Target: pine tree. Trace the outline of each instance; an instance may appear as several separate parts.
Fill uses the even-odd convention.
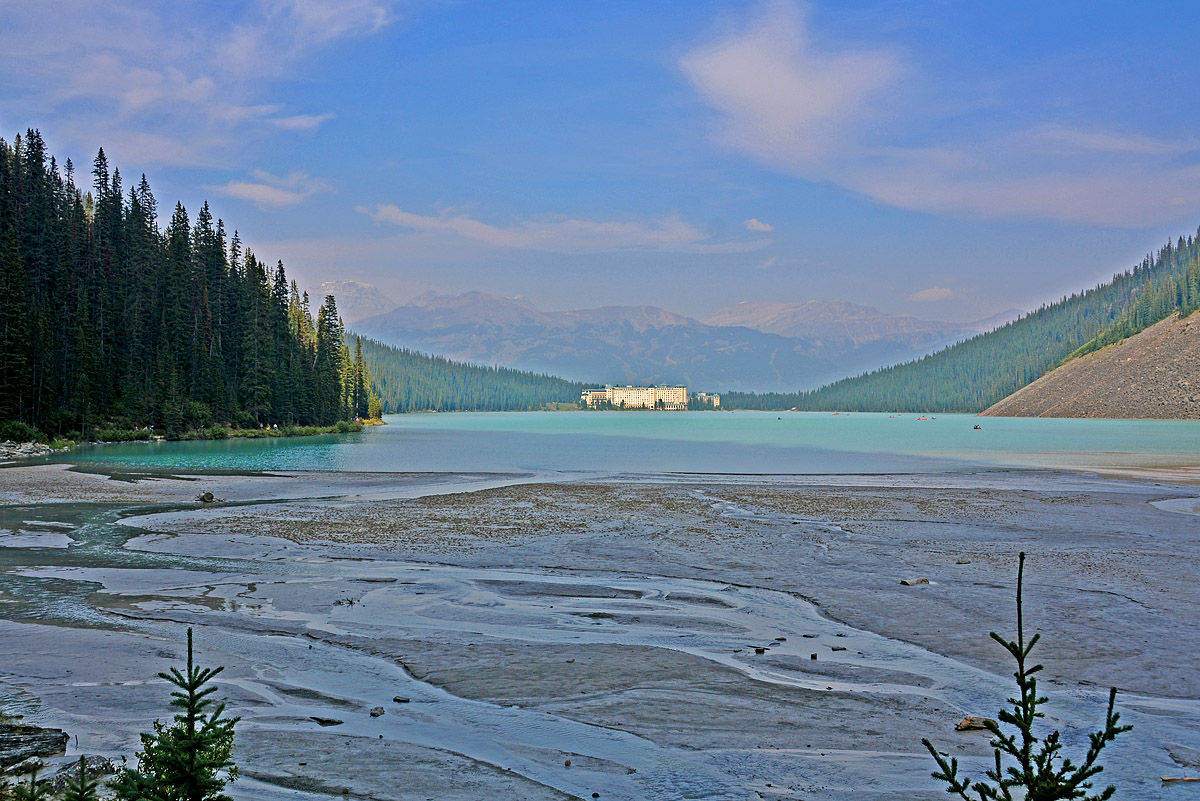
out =
[[[79,760],[78,771],[78,776],[71,778],[60,801],[98,801],[98,793],[99,781],[88,777],[86,769],[86,759],[81,756]]]
[[[40,765],[34,767],[29,776],[28,784],[18,783],[13,792],[13,801],[50,801],[53,795],[48,785],[37,782]]]
[[[224,716],[225,705],[210,698],[217,688],[209,684],[224,668],[201,668],[194,665],[192,628],[187,631],[187,665],[185,671],[174,668],[158,675],[179,689],[172,691],[170,706],[179,710],[170,724],[155,721],[153,731],[141,734],[142,751],[138,755],[137,769],[122,768],[113,784],[118,801],[232,801],[222,791],[227,783],[237,780],[237,768],[232,759],[235,725],[240,718]]]
[[[1018,665],[1015,674],[1020,697],[1010,700],[1013,709],[1001,709],[998,721],[1017,730],[1011,734],[1004,733],[997,722],[989,720],[985,724],[993,737],[994,767],[984,773],[990,783],[959,776],[957,759],[946,760],[927,739],[921,739],[940,769],[931,776],[946,783],[947,792],[968,801],[972,801],[971,793],[980,801],[1012,801],[1015,797],[1029,801],[1057,801],[1071,799],[1106,801],[1115,794],[1115,786],[1090,795],[1091,779],[1104,769],[1098,762],[1101,751],[1119,735],[1133,727],[1119,725],[1119,714],[1114,711],[1116,688],[1110,689],[1104,728],[1089,735],[1090,745],[1079,766],[1061,754],[1062,744],[1058,730],[1041,739],[1034,731],[1035,722],[1045,715],[1037,709],[1049,699],[1038,695],[1036,674],[1044,668],[1041,664],[1029,665],[1029,655],[1041,636],[1036,634],[1026,642],[1023,626],[1022,594],[1025,553],[1020,552],[1017,582],[1017,640],[1008,640],[993,631],[990,636],[1012,655]]]

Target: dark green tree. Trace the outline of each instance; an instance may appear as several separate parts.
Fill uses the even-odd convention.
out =
[[[85,758],[81,756],[78,765],[78,774],[71,778],[60,801],[98,801],[98,792],[99,782],[87,775]]]
[[[1102,750],[1118,736],[1133,727],[1119,725],[1119,714],[1114,710],[1116,689],[1111,688],[1103,728],[1089,735],[1089,746],[1079,765],[1064,756],[1060,733],[1055,731],[1041,738],[1035,731],[1037,720],[1045,716],[1038,708],[1049,699],[1038,694],[1036,674],[1044,668],[1041,664],[1030,664],[1029,655],[1041,636],[1036,634],[1026,642],[1023,627],[1022,591],[1025,556],[1023,551],[1019,557],[1017,588],[1017,639],[1008,640],[993,631],[990,636],[1011,654],[1018,665],[1014,674],[1020,697],[1008,699],[1013,708],[999,711],[999,723],[989,720],[985,723],[993,738],[994,766],[984,773],[987,781],[975,781],[960,775],[957,759],[943,757],[928,739],[921,740],[939,766],[933,777],[946,783],[947,792],[968,801],[1012,801],[1017,798],[1027,801],[1056,801],[1070,799],[1105,801],[1115,794],[1115,786],[1091,794],[1092,779],[1104,769],[1098,762]],[[1001,722],[1016,731],[1007,734],[1000,727]]]
[[[239,718],[226,716],[224,703],[217,703],[210,696],[218,689],[210,683],[224,668],[200,668],[194,664],[192,631],[189,627],[187,634],[187,664],[184,672],[176,668],[159,675],[177,688],[171,694],[170,706],[178,711],[170,724],[155,720],[152,732],[142,733],[137,769],[123,767],[113,783],[118,801],[231,801],[222,791],[227,783],[237,779],[237,769],[232,759],[234,728]]]
[[[28,783],[18,782],[13,791],[13,801],[49,801],[53,796],[52,792],[48,785],[38,781],[38,775],[40,771],[40,766],[35,766],[29,774]]]

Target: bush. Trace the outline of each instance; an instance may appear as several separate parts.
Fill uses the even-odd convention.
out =
[[[98,441],[109,442],[147,441],[153,438],[153,431],[147,428],[133,429],[105,428],[99,429],[92,430],[92,439]]]
[[[231,433],[230,429],[226,427],[217,425],[211,428],[209,432],[209,438],[216,440],[223,440],[229,437]]]
[[[35,428],[19,421],[10,420],[0,423],[0,441],[11,441],[20,442],[41,441],[45,439],[44,435]]]
[[[212,423],[212,414],[211,407],[207,404],[194,401],[189,401],[184,404],[183,414],[184,420],[184,424],[189,427],[196,428],[207,426]]]

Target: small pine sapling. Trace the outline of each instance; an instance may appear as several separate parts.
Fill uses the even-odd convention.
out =
[[[222,791],[226,784],[237,779],[237,768],[232,759],[235,725],[240,718],[224,716],[225,703],[216,703],[209,696],[218,689],[208,683],[225,668],[200,668],[194,665],[192,631],[189,627],[187,634],[187,667],[183,672],[176,668],[158,675],[179,689],[171,692],[170,706],[179,710],[170,725],[155,720],[153,731],[141,734],[142,751],[138,755],[138,769],[123,767],[112,784],[118,801],[232,801]]]
[[[29,775],[28,785],[18,782],[13,792],[13,801],[49,801],[52,797],[52,791],[46,784],[38,782],[38,774],[40,770],[40,765],[36,765]]]
[[[60,801],[98,801],[98,792],[99,782],[87,776],[86,759],[81,756],[79,760],[77,776],[71,778]]]
[[[990,636],[1013,656],[1017,664],[1015,675],[1020,698],[1009,698],[1012,708],[998,712],[999,723],[989,720],[984,724],[993,737],[994,767],[985,772],[986,781],[972,782],[970,778],[959,775],[958,760],[941,755],[927,738],[921,740],[939,766],[933,777],[946,783],[946,791],[967,801],[1012,801],[1017,798],[1027,801],[1057,801],[1061,800],[1106,801],[1115,794],[1115,786],[1090,794],[1092,779],[1104,769],[1098,762],[1101,751],[1119,735],[1133,727],[1119,725],[1119,715],[1114,709],[1116,688],[1110,690],[1104,728],[1088,735],[1090,744],[1082,762],[1077,765],[1062,754],[1061,734],[1056,731],[1041,739],[1034,733],[1034,723],[1045,714],[1037,710],[1049,699],[1038,695],[1036,674],[1044,668],[1039,664],[1029,665],[1029,655],[1041,636],[1037,633],[1026,642],[1023,627],[1022,593],[1025,555],[1023,551],[1019,556],[1017,591],[1017,640],[1007,640],[993,631]],[[1000,722],[1017,730],[1009,735],[1000,729]]]

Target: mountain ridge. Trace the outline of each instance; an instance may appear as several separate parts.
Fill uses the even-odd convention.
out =
[[[572,380],[615,383],[680,383],[717,391],[810,388],[858,371],[914,357],[975,332],[962,324],[917,321],[930,332],[903,334],[904,324],[888,324],[892,320],[918,320],[843,301],[832,302],[860,320],[874,321],[847,335],[825,316],[827,331],[817,331],[808,339],[748,325],[707,322],[655,306],[609,306],[561,311],[542,311],[526,300],[473,291],[452,295],[427,295],[379,315],[355,321],[355,331],[392,345],[463,361],[559,375]],[[807,304],[781,304],[782,309]]]

